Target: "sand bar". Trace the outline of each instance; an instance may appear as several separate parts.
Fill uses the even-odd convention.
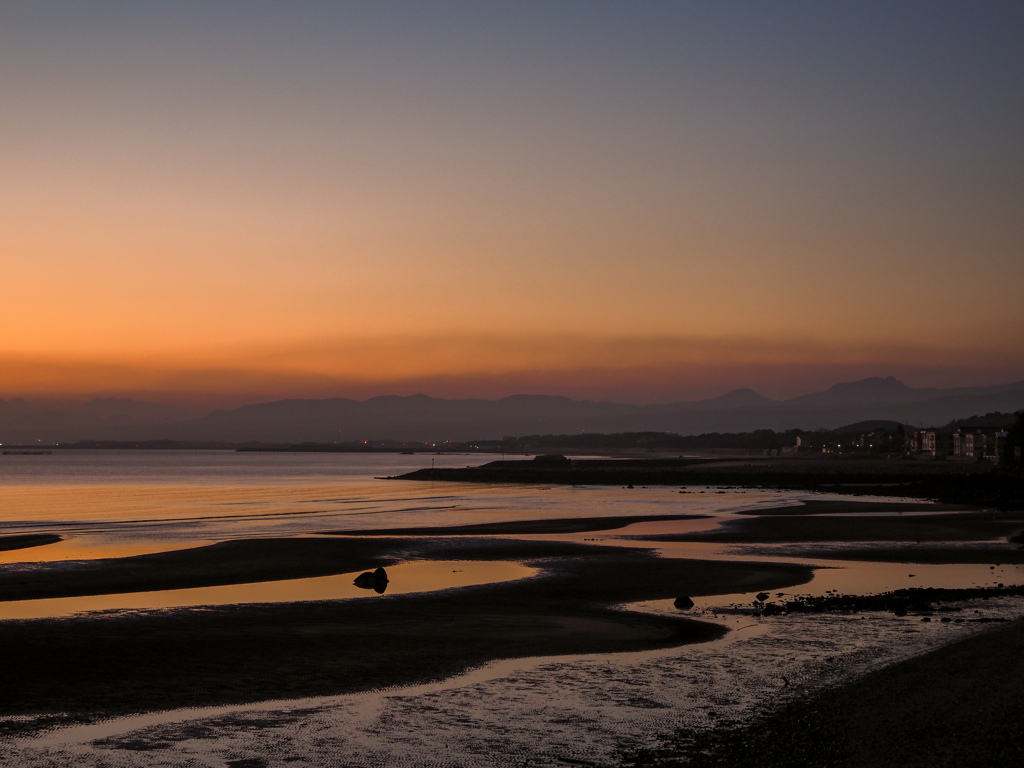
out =
[[[510,535],[578,533],[614,530],[638,523],[706,519],[709,515],[695,514],[666,514],[655,515],[614,516],[587,518],[563,518],[501,522],[453,526],[413,527],[386,529],[342,530],[330,532],[324,535],[352,536],[381,536],[388,535],[411,536],[472,535]]]
[[[977,509],[971,506],[920,502],[873,501],[828,500],[811,499],[792,505],[772,507],[762,507],[755,510],[738,510],[737,514],[744,515],[765,516],[857,514],[887,514],[908,512],[937,514],[944,512],[961,512]]]
[[[724,521],[720,527],[711,531],[651,536],[651,540],[738,543],[823,542],[841,541],[850,542],[884,541],[893,542],[950,542],[1007,539],[1024,529],[1024,516],[1019,512],[980,511],[971,513],[895,516],[869,516],[769,515]]]
[[[781,588],[807,582],[812,570],[801,566],[663,559],[643,550],[543,541],[457,538],[421,539],[301,539],[234,542],[187,551],[130,558],[133,564],[99,561],[86,569],[93,586],[132,588],[177,573],[186,563],[194,572],[188,578],[258,577],[298,570],[297,563],[324,570],[333,556],[337,572],[351,571],[355,560],[371,565],[416,557],[515,560],[541,569],[541,575],[527,580],[415,595],[383,596],[379,599],[227,607],[105,615],[69,619],[0,622],[0,645],[20,663],[0,668],[0,687],[8,693],[0,704],[1,714],[129,712],[183,706],[331,694],[441,678],[492,659],[653,649],[714,639],[725,631],[722,627],[677,616],[654,616],[616,610],[615,605],[642,600]],[[81,593],[79,571],[47,563],[39,572],[51,593]]]
[[[0,551],[6,551],[24,549],[47,545],[57,543],[63,540],[61,536],[53,534],[24,534],[16,535],[0,536]]]

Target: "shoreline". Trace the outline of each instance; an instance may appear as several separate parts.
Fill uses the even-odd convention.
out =
[[[814,571],[808,566],[747,560],[690,560],[658,557],[652,550],[554,540],[495,538],[501,536],[610,530],[640,521],[692,519],[694,514],[627,517],[565,518],[462,526],[383,529],[296,538],[228,541],[204,547],[108,560],[42,563],[0,570],[0,594],[11,600],[267,581],[366,570],[404,560],[514,560],[539,569],[539,575],[515,581],[410,595],[385,595],[365,599],[103,613],[68,618],[0,621],[0,646],[19,662],[0,669],[0,687],[10,693],[0,705],[0,735],[31,735],[46,727],[135,712],[349,693],[440,680],[493,660],[654,650],[721,639],[729,630],[699,616],[640,613],[621,609],[624,604],[668,598],[776,590],[807,583]],[[749,545],[800,544],[809,556],[828,558],[833,534],[851,547],[835,556],[851,559],[850,551],[883,560],[918,552],[910,543],[934,544],[934,552],[955,552],[962,562],[1024,562],[1024,548],[1011,549],[1013,532],[1022,529],[1020,514],[905,502],[811,500],[803,504],[741,511],[723,527],[700,534],[637,537],[656,543],[660,540],[727,541]],[[983,535],[999,535],[1006,543],[999,550],[968,544]],[[636,764],[674,765],[671,739],[657,762]],[[1024,673],[1024,659],[1005,665],[1005,674]],[[921,698],[939,678],[919,676]],[[866,548],[869,541],[889,542],[887,549]]]
[[[1020,764],[1024,757],[1024,740],[1019,735],[1021,715],[1024,711],[1024,691],[1019,684],[1024,668],[1019,649],[1024,645],[1024,619],[1019,619],[868,673],[842,685],[817,691],[761,716],[747,725],[696,732],[679,729],[658,748],[625,755],[623,766],[689,766],[699,768],[811,768],[830,764],[850,768],[934,768],[937,764],[969,768]]]
[[[658,616],[622,610],[619,606],[635,601],[791,587],[809,581],[813,569],[796,565],[663,559],[641,550],[573,544],[492,539],[475,540],[437,538],[428,540],[383,539],[395,559],[409,555],[439,559],[457,552],[465,559],[515,559],[542,570],[539,576],[517,581],[425,593],[366,599],[89,615],[64,619],[0,621],[0,645],[20,661],[0,669],[0,686],[9,693],[0,704],[1,715],[43,715],[62,712],[80,716],[343,693],[439,679],[492,660],[523,657],[650,650],[715,639],[728,632],[724,627],[685,616]],[[263,567],[269,550],[280,546],[283,556],[295,556],[294,542],[266,540],[260,553]],[[8,720],[0,730],[23,727]],[[67,571],[66,580],[75,581],[75,571]],[[338,571],[354,570],[348,561]]]
[[[826,459],[710,459],[698,461],[687,459],[588,459],[548,463],[533,461],[496,461],[474,467],[424,469],[385,479],[464,483],[646,486],[725,486],[836,493],[856,496],[873,495],[932,500],[955,505],[992,506],[1008,510],[1024,510],[1024,477],[1000,474],[989,464],[944,462],[918,463],[894,460]]]

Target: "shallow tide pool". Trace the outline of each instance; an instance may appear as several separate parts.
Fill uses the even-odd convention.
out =
[[[384,591],[379,594],[374,590],[355,586],[354,581],[360,571],[329,576],[210,587],[75,597],[0,602],[0,620],[48,618],[63,618],[87,612],[110,611],[142,611],[258,603],[277,603],[381,597],[385,595],[407,594],[507,581],[533,576],[538,570],[513,562],[493,561],[410,561],[386,568],[389,580]]]

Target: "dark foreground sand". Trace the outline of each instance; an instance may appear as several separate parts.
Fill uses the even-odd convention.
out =
[[[685,618],[642,615],[616,609],[615,605],[635,600],[785,588],[807,581],[809,569],[790,565],[660,559],[643,550],[560,542],[489,538],[485,536],[613,528],[615,519],[488,526],[484,531],[417,529],[416,534],[243,541],[133,558],[0,569],[0,596],[8,600],[261,581],[363,570],[412,558],[517,560],[542,569],[538,578],[422,595],[387,595],[355,600],[149,612],[70,619],[0,622],[0,648],[7,663],[0,666],[0,715],[41,715],[4,724],[6,733],[114,713],[349,692],[440,678],[498,658],[653,649],[719,638],[722,628]],[[625,756],[626,765],[680,765],[684,755],[696,753],[694,765],[721,766],[916,766],[1021,764],[1024,624],[1016,623],[878,672],[852,684],[799,701],[739,731],[722,730],[702,735],[681,731],[660,751]],[[929,507],[938,514],[870,518],[859,513],[877,511],[858,501],[845,510],[829,502],[800,511],[763,510],[718,531],[672,538],[752,544],[796,542],[818,557],[829,554],[823,543],[889,542],[888,549],[863,549],[863,558],[902,560],[926,556],[901,545],[920,542],[960,558],[935,562],[1020,562],[1021,514],[983,511],[963,515]],[[847,518],[822,516],[839,511],[858,513]],[[1002,545],[963,543],[1002,538]]]
[[[624,764],[634,766],[692,766],[696,768],[816,768],[827,766],[858,768],[963,768],[1024,765],[1024,621],[1018,621],[878,671],[840,688],[828,689],[793,703],[743,729],[725,729],[697,734],[679,730],[670,744],[658,751],[630,754]]]
[[[164,577],[175,583],[225,583],[225,579],[256,581],[289,573],[342,572],[408,558],[521,560],[543,569],[541,576],[516,582],[417,595],[381,596],[351,600],[153,612],[68,619],[0,622],[0,649],[17,663],[0,665],[0,714],[69,713],[72,718],[98,714],[339,693],[440,678],[497,658],[652,649],[713,639],[725,632],[718,626],[684,618],[651,616],[616,610],[614,605],[633,600],[781,588],[806,582],[811,574],[807,567],[660,559],[644,551],[562,543],[440,537],[429,539],[298,539],[233,542],[198,549],[95,563],[66,570],[59,563],[0,578],[0,594],[19,586],[25,595],[58,595],[147,588]]]
[[[61,541],[61,536],[52,534],[26,534],[22,535],[16,535],[0,536],[0,551],[8,551],[29,548],[51,544]]]
[[[693,766],[697,768],[761,768],[843,766],[854,768],[895,768],[1024,765],[1024,621],[1019,621],[878,671],[848,685],[824,691],[794,703],[743,728],[697,733],[680,730],[662,750],[628,755],[625,766]],[[1024,563],[1024,549],[1020,548],[1021,513],[987,510],[955,515],[947,508],[919,508],[915,505],[824,501],[793,508],[757,510],[759,516],[731,522],[716,531],[661,538],[755,544],[793,542],[806,544],[802,553],[812,556],[902,562],[969,563]],[[908,516],[864,517],[861,513],[934,511],[938,514]],[[857,547],[857,542],[890,542],[883,548]],[[820,546],[821,542],[850,542],[840,550]],[[851,517],[817,517],[844,512]]]

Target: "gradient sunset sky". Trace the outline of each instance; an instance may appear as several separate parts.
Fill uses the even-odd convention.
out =
[[[543,393],[638,402],[693,399],[747,386],[774,397],[793,396],[857,377],[895,375],[913,386],[995,385],[1024,377],[1024,2],[926,2],[141,2],[0,2],[0,398],[131,396],[142,399],[229,403],[281,398],[423,393],[449,397]]]

